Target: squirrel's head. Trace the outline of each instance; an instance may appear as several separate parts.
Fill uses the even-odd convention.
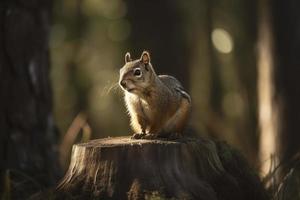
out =
[[[140,59],[134,60],[132,60],[129,51],[125,56],[125,64],[120,70],[120,76],[119,83],[122,89],[128,92],[133,93],[138,95],[139,94],[143,93],[151,84],[156,75],[154,71],[150,62],[150,54],[146,51],[144,51],[141,56]]]

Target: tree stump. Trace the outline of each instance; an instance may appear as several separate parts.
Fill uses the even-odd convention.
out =
[[[222,143],[216,143],[210,140],[195,138],[184,138],[172,141],[168,140],[138,140],[127,137],[119,137],[94,140],[87,143],[73,145],[71,162],[68,170],[65,176],[57,187],[56,195],[56,199],[116,199],[120,200],[125,199],[180,199],[215,200],[236,200],[234,199],[253,200],[268,199],[265,190],[258,177],[239,154],[227,145]]]

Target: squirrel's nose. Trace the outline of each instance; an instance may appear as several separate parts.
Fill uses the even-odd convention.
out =
[[[124,88],[126,88],[126,82],[127,81],[123,80],[121,82],[120,80],[120,85]]]

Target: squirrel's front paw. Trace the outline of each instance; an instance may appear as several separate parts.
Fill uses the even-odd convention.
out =
[[[158,137],[158,135],[157,134],[153,134],[147,133],[148,134],[144,134],[141,138],[142,139],[157,139]]]
[[[134,133],[131,137],[131,139],[143,139],[143,137],[147,134],[143,133]]]
[[[157,134],[143,133],[136,133],[132,135],[131,138],[132,139],[157,139],[159,136]]]

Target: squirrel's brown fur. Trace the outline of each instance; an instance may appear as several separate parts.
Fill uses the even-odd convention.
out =
[[[186,93],[178,80],[172,76],[166,75],[157,75],[154,70],[150,62],[150,56],[148,52],[144,51],[140,59],[132,61],[128,52],[125,56],[125,64],[120,71],[120,85],[124,91],[126,105],[131,118],[131,125],[133,130],[137,133],[134,137],[145,137],[149,136],[152,137],[163,136],[170,133],[181,134],[184,127],[185,127],[191,108],[191,101],[190,96]]]

